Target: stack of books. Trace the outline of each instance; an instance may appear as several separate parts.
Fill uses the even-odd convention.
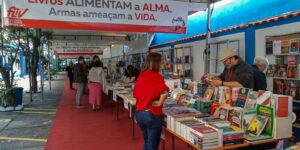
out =
[[[192,128],[192,127],[197,126],[205,125],[205,123],[199,121],[199,120],[193,118],[191,119],[185,119],[177,120],[176,129],[176,133],[185,139],[189,139],[191,137],[190,132]]]
[[[205,126],[201,125],[203,126],[196,126],[192,127],[191,132],[190,130],[191,135],[191,139],[190,139],[192,143],[193,143],[198,147],[202,149],[209,149],[216,148],[220,146],[219,144],[219,140],[218,135],[219,137],[217,130],[216,130],[209,126]]]
[[[244,142],[244,130],[238,127],[234,126],[228,126],[226,127],[221,127],[221,128],[223,131],[223,144],[224,146],[229,145],[236,144],[240,144]]]
[[[177,121],[178,120],[184,120],[191,119],[198,115],[199,113],[199,112],[193,109],[185,107],[186,106],[176,106],[172,107],[169,107],[163,110],[165,115],[167,116],[166,119],[167,124],[167,128],[176,133],[180,133],[180,127],[179,129],[177,125],[176,127]]]

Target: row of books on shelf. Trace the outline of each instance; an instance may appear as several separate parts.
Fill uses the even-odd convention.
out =
[[[180,57],[175,57],[175,63],[187,63],[187,64],[192,62],[191,57],[189,56],[183,56],[185,57],[182,56]]]
[[[293,97],[294,99],[299,100],[300,100],[300,88],[298,82],[299,81],[294,81],[279,79],[274,79],[273,82],[273,93],[278,94],[288,95]]]
[[[266,54],[278,54],[295,53],[299,53],[300,42],[300,38],[294,38],[292,39],[284,39],[280,40],[268,41],[266,43]]]
[[[294,64],[279,64],[275,65],[269,65],[266,75],[269,77],[274,77],[291,78],[295,78],[300,79],[300,65]]]

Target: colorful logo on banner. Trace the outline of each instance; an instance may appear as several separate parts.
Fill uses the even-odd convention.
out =
[[[27,7],[26,9],[18,8],[14,6],[13,6],[9,8],[7,13],[8,15],[8,17],[15,18],[22,18],[20,17],[24,16],[25,13],[28,12],[29,9]]]
[[[8,18],[4,19],[5,24],[10,24],[8,25],[14,26],[25,27],[25,23],[24,25],[21,19],[29,10],[28,8],[19,8],[15,6],[11,6],[7,11],[7,14]]]
[[[172,21],[172,23],[176,25],[175,31],[176,30],[181,30],[185,28],[186,26],[186,24],[183,18],[181,17],[174,17]]]

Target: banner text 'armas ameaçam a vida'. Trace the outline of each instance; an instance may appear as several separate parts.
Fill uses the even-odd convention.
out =
[[[188,3],[182,2],[163,0],[86,0],[3,0],[3,25],[7,26],[27,28],[42,28],[65,29],[97,30],[131,32],[153,32],[176,33],[186,33],[188,9]]]

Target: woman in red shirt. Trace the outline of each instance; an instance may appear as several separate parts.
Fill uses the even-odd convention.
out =
[[[137,99],[136,106],[136,119],[138,124],[142,131],[144,139],[144,143],[143,150],[157,150],[159,146],[161,130],[162,130],[163,118],[162,107],[164,102],[168,95],[168,88],[165,84],[164,79],[159,73],[162,68],[162,56],[157,53],[149,53],[146,60],[145,65],[136,82],[134,89],[133,96]]]

